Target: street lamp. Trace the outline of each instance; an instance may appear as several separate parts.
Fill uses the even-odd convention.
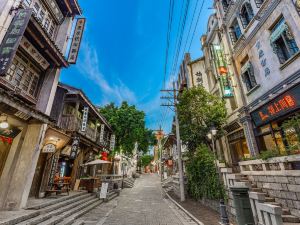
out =
[[[211,127],[210,131],[207,135],[207,136],[212,142],[212,147],[215,159],[215,164],[218,175],[218,180],[220,187],[221,185],[221,176],[217,163],[217,156],[215,146],[215,137],[217,133],[217,129],[215,127]],[[229,221],[228,216],[226,209],[226,206],[224,202],[224,199],[220,199],[220,209],[221,223],[224,225],[229,225]]]

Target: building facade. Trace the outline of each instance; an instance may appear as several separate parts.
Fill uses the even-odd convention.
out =
[[[224,27],[224,31],[230,40],[230,44],[235,65],[242,84],[241,87],[244,94],[245,102],[245,106],[240,112],[241,121],[244,125],[244,129],[248,134],[248,144],[252,157],[264,151],[269,150],[279,151],[284,154],[290,147],[299,144],[299,132],[294,128],[282,126],[292,117],[298,113],[299,107],[297,103],[299,100],[298,94],[299,90],[299,69],[297,65],[299,64],[299,22],[300,18],[296,3],[292,1],[241,1],[230,5],[226,11],[223,5],[218,4],[220,14],[224,19],[228,25]],[[240,12],[240,16],[238,19],[233,12]],[[232,29],[234,21],[236,21],[235,29]]]
[[[61,69],[69,66],[66,56],[66,52],[74,17],[81,14],[81,10],[76,0],[62,1],[53,1],[31,0],[21,1],[5,0],[0,2],[0,62],[1,66],[0,77],[0,135],[1,139],[0,144],[0,209],[17,209],[25,207],[29,196],[35,173],[41,168],[37,166],[45,135],[51,133],[60,137],[66,141],[65,134],[53,128],[50,115]]]

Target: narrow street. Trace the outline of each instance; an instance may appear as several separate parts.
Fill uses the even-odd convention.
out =
[[[145,174],[135,181],[135,186],[131,189],[124,189],[121,193],[119,197],[105,204],[102,204],[93,210],[86,214],[80,219],[84,221],[85,224],[92,225],[179,225],[186,224],[192,225],[196,224],[185,214],[172,203],[164,197],[159,178],[156,174]]]

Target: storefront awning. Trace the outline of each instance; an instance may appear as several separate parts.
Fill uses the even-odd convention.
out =
[[[112,164],[110,163],[112,162],[108,161],[97,159],[98,160],[94,160],[90,162],[83,164],[82,166],[94,165],[105,164]]]

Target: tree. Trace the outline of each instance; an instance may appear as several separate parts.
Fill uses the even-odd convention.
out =
[[[202,87],[194,87],[184,91],[179,97],[178,111],[178,115],[180,127],[180,132],[182,141],[187,145],[190,151],[195,151],[197,147],[203,143],[208,144],[207,135],[213,125],[220,131],[222,130],[222,126],[225,124],[227,115],[225,104],[225,101],[219,97],[208,92]]]
[[[151,155],[144,155],[142,156],[141,157],[139,161],[141,161],[138,163],[142,166],[140,167],[145,167],[149,165],[153,159],[153,156]]]
[[[154,137],[151,130],[147,129],[145,125],[145,112],[137,110],[134,105],[129,106],[127,102],[123,102],[120,107],[115,106],[114,103],[111,103],[102,108],[99,109],[100,113],[107,119],[111,126],[116,136],[116,144],[115,149],[118,153],[122,151],[126,156],[132,156],[136,141],[137,142],[139,151],[146,153],[148,150],[149,145],[152,145]]]

